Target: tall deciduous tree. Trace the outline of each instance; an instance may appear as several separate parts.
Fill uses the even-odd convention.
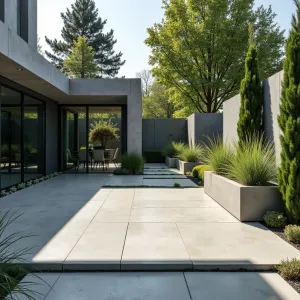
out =
[[[150,88],[153,83],[154,80],[152,76],[152,72],[149,70],[148,70],[145,69],[140,72],[139,71],[136,75],[137,78],[141,78],[142,84],[142,89],[143,95],[144,97],[148,97],[150,94]]]
[[[143,117],[146,118],[172,118],[174,114],[175,110],[174,106],[169,100],[169,95],[166,89],[161,85],[157,82],[154,82],[149,88],[149,96],[145,97],[143,97]]]
[[[263,130],[262,126],[263,108],[263,94],[262,85],[259,74],[258,62],[257,55],[257,50],[254,39],[254,30],[252,24],[249,27],[250,40],[249,38],[249,50],[248,50],[245,62],[245,76],[241,83],[240,96],[241,94],[241,104],[238,124],[237,129],[240,142],[245,141],[247,137],[252,136],[257,133],[261,133]]]
[[[70,53],[73,45],[73,41],[78,39],[79,36],[85,36],[89,46],[92,46],[95,52],[95,58],[99,68],[98,77],[113,77],[117,75],[120,68],[126,62],[122,60],[122,52],[116,53],[113,49],[117,41],[114,38],[114,32],[112,29],[107,33],[102,32],[108,20],[102,20],[98,15],[98,9],[96,9],[95,2],[94,0],[76,0],[74,4],[71,5],[71,9],[67,9],[66,13],[60,13],[64,24],[61,33],[62,38],[61,42],[56,39],[52,40],[46,37],[46,41],[52,50],[52,52],[46,51],[47,57],[60,69],[62,69],[64,59],[66,59],[67,54]]]
[[[280,114],[278,118],[279,126],[282,132],[280,139],[282,151],[281,154],[281,164],[279,169],[278,178],[279,189],[284,200],[287,214],[291,222],[295,223],[299,223],[300,219],[300,63],[300,0],[294,0],[297,8],[297,14],[293,15],[292,24],[292,28],[290,32],[286,47],[286,58],[284,64],[284,78],[282,86],[282,93],[280,109]]]
[[[99,71],[99,69],[95,60],[95,53],[92,47],[88,46],[86,38],[84,36],[80,36],[77,41],[74,41],[74,45],[71,51],[71,53],[67,54],[67,58],[63,61],[65,73],[70,77],[73,78],[96,78]]]
[[[266,9],[262,7],[254,10],[254,0],[163,0],[165,16],[162,22],[148,29],[148,37],[145,42],[151,49],[150,63],[153,67],[153,75],[163,84],[177,90],[177,96],[174,102],[181,101],[182,108],[200,112],[216,112],[221,108],[224,101],[238,92],[244,69],[244,60],[248,47],[248,23],[254,24],[259,58],[261,62],[260,73],[263,79],[281,69],[282,49],[284,42],[284,34],[274,21],[275,16],[270,7]],[[179,92],[183,97],[178,97]]]

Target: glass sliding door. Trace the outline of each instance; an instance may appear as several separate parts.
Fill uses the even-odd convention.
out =
[[[1,189],[4,189],[22,182],[22,176],[21,153],[22,149],[21,140],[21,126],[22,122],[21,115],[21,105],[22,97],[20,93],[0,85],[1,118]]]
[[[24,95],[24,122],[23,120],[24,128],[24,179],[25,181],[40,177],[45,173],[45,140],[44,131],[45,133],[44,122],[45,118],[44,117],[45,112],[44,103],[40,101],[30,97]]]

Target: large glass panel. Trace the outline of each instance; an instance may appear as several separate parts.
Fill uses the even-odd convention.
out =
[[[17,92],[5,87],[0,85],[1,118],[1,189],[4,189],[10,186],[15,185],[21,182],[21,94]]]
[[[86,172],[89,161],[86,156],[87,151],[86,146],[86,107],[67,107],[62,109],[63,135],[63,169],[69,172]]]
[[[89,172],[112,172],[116,168],[116,164],[117,158],[120,153],[121,143],[121,107],[114,107],[110,106],[106,107],[89,106],[89,139],[91,151],[90,151],[92,158],[92,162],[89,166]],[[104,130],[106,126],[113,129],[115,136],[109,135],[108,136]],[[91,132],[95,132],[94,138],[91,136]]]
[[[45,172],[45,151],[44,128],[44,118],[45,116],[44,103],[40,101],[30,97],[24,95],[24,179],[25,181],[39,177],[43,176]]]

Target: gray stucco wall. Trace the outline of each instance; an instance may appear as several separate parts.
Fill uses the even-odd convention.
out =
[[[56,102],[52,101],[47,101],[46,104],[46,172],[47,174],[55,172],[58,170],[58,105]]]
[[[143,119],[143,151],[154,150],[162,150],[166,145],[172,141],[179,141],[187,143],[187,119]]]
[[[211,113],[207,114],[201,113],[197,113],[192,115],[188,119],[188,140],[190,147],[194,147],[198,143],[207,142],[208,138],[212,138],[220,136],[222,137],[223,133],[223,114],[219,113]]]
[[[281,101],[281,83],[283,79],[283,71],[282,71],[263,81],[263,85],[264,93],[264,113],[263,118],[265,134],[266,139],[274,143],[277,161],[278,164],[280,160],[280,155],[281,149],[279,137],[280,135],[280,130],[278,125],[277,118],[279,114],[279,109]],[[240,102],[240,95],[238,95],[224,102],[223,109],[224,118],[223,120],[224,134],[224,138],[228,141],[238,141],[237,130],[237,123],[239,118]]]

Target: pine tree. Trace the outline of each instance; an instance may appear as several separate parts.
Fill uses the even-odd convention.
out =
[[[52,53],[47,51],[45,53],[55,66],[62,70],[63,66],[63,62],[66,58],[67,54],[71,52],[74,40],[77,40],[79,36],[85,36],[89,46],[92,46],[95,51],[95,56],[99,69],[98,77],[113,77],[117,75],[120,67],[124,65],[125,61],[122,61],[122,52],[116,53],[113,48],[117,41],[114,38],[114,32],[112,29],[107,33],[103,33],[103,30],[108,20],[102,20],[98,15],[98,9],[96,9],[95,2],[94,0],[76,0],[74,4],[71,5],[71,9],[67,9],[66,13],[61,13],[64,25],[61,32],[62,39],[60,42],[56,39],[52,40],[46,37],[46,41],[52,50]]]
[[[74,45],[71,53],[67,54],[67,58],[64,61],[64,69],[66,73],[69,77],[74,78],[96,78],[99,71],[97,64],[95,61],[95,53],[92,47],[88,46],[86,38],[84,36],[80,36],[77,41],[74,41]]]
[[[253,26],[249,26],[250,39],[249,40],[249,47],[246,58],[245,63],[245,76],[241,83],[240,93],[241,97],[241,104],[238,125],[238,133],[239,141],[245,140],[246,138],[255,134],[260,134],[262,131],[263,97],[262,84],[260,79],[258,67],[257,50],[254,39],[254,35]]]
[[[299,223],[300,219],[300,0],[294,0],[297,8],[297,12],[292,19],[292,26],[286,46],[286,58],[284,64],[284,77],[282,85],[282,92],[280,110],[278,121],[282,134],[280,137],[281,149],[281,164],[279,169],[278,178],[279,189],[282,195],[285,205],[287,214],[291,223]]]

